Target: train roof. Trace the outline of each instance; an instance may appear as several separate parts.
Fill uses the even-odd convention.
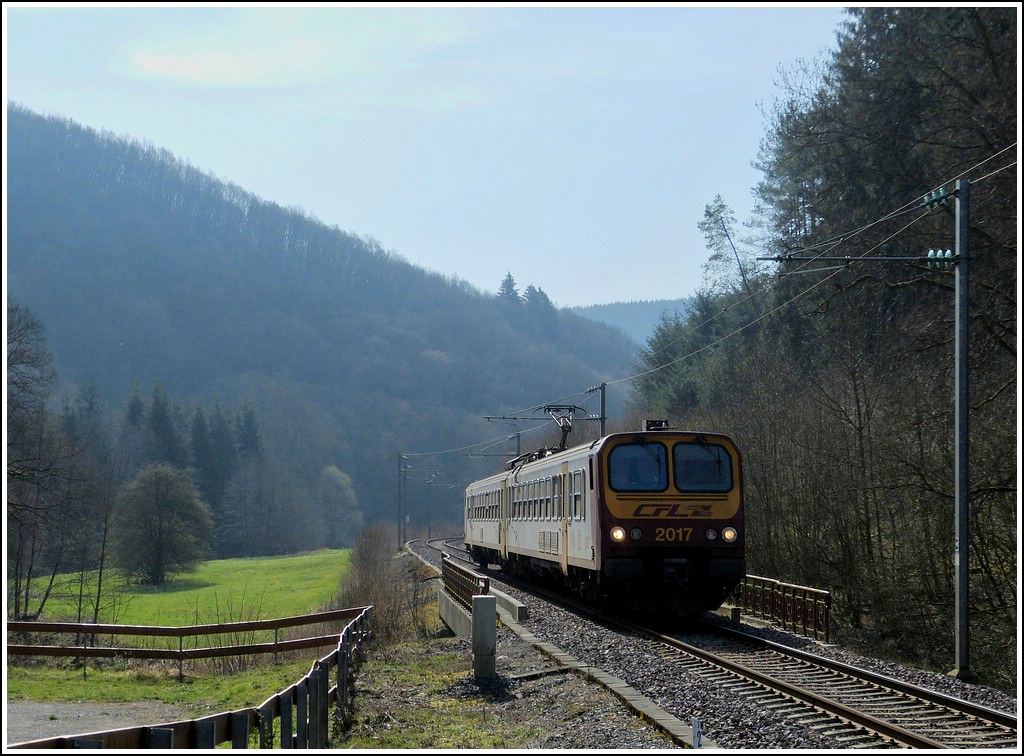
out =
[[[548,447],[527,452],[506,463],[505,469],[470,483],[467,488],[489,481],[502,479],[536,463],[553,461],[557,458],[574,455],[599,449],[611,440],[640,436],[654,438],[676,436],[689,436],[710,438],[728,441],[734,445],[731,437],[724,433],[707,431],[685,430],[661,426],[633,431],[624,431],[607,434],[591,441],[563,449]]]

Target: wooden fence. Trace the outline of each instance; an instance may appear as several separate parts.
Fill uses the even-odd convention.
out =
[[[343,718],[352,704],[354,675],[359,657],[359,647],[368,635],[371,607],[360,607],[280,619],[179,627],[132,626],[77,623],[7,622],[7,634],[68,633],[90,642],[66,646],[7,644],[7,654],[80,657],[117,657],[179,660],[179,677],[184,660],[251,654],[271,654],[335,644],[335,650],[315,662],[308,674],[287,689],[270,697],[258,707],[212,715],[199,719],[8,744],[9,748],[49,749],[70,748],[172,748],[205,749],[229,742],[232,748],[248,748],[255,733],[259,748],[325,748],[328,744],[331,704],[335,705],[337,717]],[[274,631],[274,642],[186,649],[183,639],[256,631]],[[99,646],[94,638],[106,636],[152,636],[178,638],[178,649]],[[278,632],[284,628],[340,621],[346,623],[340,633],[292,640],[278,640]],[[334,671],[335,685],[330,683]]]

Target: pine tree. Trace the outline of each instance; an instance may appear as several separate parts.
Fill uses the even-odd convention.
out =
[[[498,294],[500,300],[507,303],[517,305],[521,304],[522,300],[519,294],[517,286],[512,274],[508,272],[502,282]]]

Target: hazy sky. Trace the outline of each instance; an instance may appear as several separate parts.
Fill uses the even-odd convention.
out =
[[[65,116],[87,127],[154,144],[196,167],[282,206],[299,208],[329,225],[369,238],[418,266],[466,280],[485,291],[495,291],[509,271],[522,291],[529,284],[542,288],[558,306],[686,297],[697,289],[707,252],[697,225],[718,193],[742,221],[750,216],[758,173],[751,166],[766,128],[761,106],[772,107],[779,72],[829,53],[844,15],[841,5],[689,4],[346,4],[116,5],[4,3],[4,97],[41,114]]]

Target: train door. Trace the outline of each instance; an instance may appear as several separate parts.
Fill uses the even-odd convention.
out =
[[[580,470],[581,477],[580,481],[581,515],[584,519],[585,531],[588,535],[587,545],[593,568],[600,571],[602,565],[600,543],[604,497],[602,493],[604,488],[597,455],[592,453],[587,459],[587,465]]]
[[[508,528],[511,506],[511,491],[505,478],[502,482],[499,494],[498,543],[500,555],[503,562],[507,561],[508,555]]]
[[[555,476],[554,487],[553,491],[555,515],[558,519],[560,524],[560,534],[561,548],[559,549],[561,570],[564,576],[568,576],[568,558],[570,546],[569,533],[569,522],[570,522],[567,491],[568,472],[569,468],[568,463],[564,462],[561,466],[560,474]]]

